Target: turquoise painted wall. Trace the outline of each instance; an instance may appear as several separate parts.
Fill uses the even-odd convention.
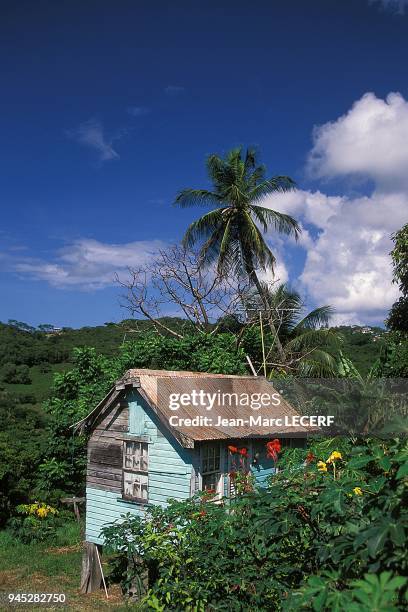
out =
[[[276,469],[273,464],[271,460],[265,460],[264,462],[260,462],[260,466],[251,466],[251,471],[255,477],[255,481],[257,485],[263,487],[267,485],[266,481],[268,477],[276,473]]]
[[[149,474],[148,495],[150,504],[165,506],[169,498],[186,499],[190,497],[192,468],[198,466],[198,454],[196,450],[184,448],[166,432],[153,411],[137,391],[131,391],[127,397],[129,405],[129,433],[138,436],[147,436],[149,443]],[[124,514],[130,512],[137,515],[143,513],[142,505],[122,500],[118,494],[100,489],[92,488],[87,488],[86,531],[86,540],[94,543],[103,544],[100,534],[102,526],[119,519]]]
[[[252,451],[254,454],[259,453],[258,463],[255,465],[251,465],[251,470],[255,478],[256,484],[261,487],[266,486],[266,481],[268,477],[276,473],[275,465],[272,459],[267,459],[266,454],[265,441],[253,440]]]
[[[86,541],[98,544],[103,544],[103,540],[100,536],[102,527],[119,520],[122,515],[129,513],[136,515],[144,514],[136,504],[119,500],[118,494],[113,492],[87,487],[86,492]]]

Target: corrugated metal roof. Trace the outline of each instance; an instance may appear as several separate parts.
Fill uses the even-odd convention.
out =
[[[263,377],[228,375],[205,373],[140,369],[131,369],[117,382],[116,389],[123,389],[131,385],[137,388],[159,417],[161,421],[183,446],[194,446],[194,441],[266,437],[278,437],[284,435],[307,435],[317,429],[300,426],[286,426],[280,427],[268,425],[250,423],[250,416],[270,419],[295,416],[299,414],[281,397],[280,405],[256,410],[246,405],[230,405],[226,402],[218,402],[218,392],[226,394],[249,395],[266,393],[270,395],[276,392],[272,384]],[[204,406],[192,405],[181,406],[175,411],[171,410],[169,404],[169,394],[190,394],[193,388],[206,394],[215,394],[216,400],[210,412]],[[98,405],[98,410],[93,410],[78,426],[93,422],[98,413],[111,402],[109,395],[104,403]],[[200,424],[193,426],[185,425],[185,419],[193,419],[199,417],[213,419],[212,425]],[[235,426],[231,423],[231,419],[242,419],[245,423]],[[177,423],[170,425],[169,418],[177,416]],[[218,424],[218,419],[228,419],[228,424],[224,423]],[[116,398],[116,393],[110,398]]]
[[[180,421],[184,419],[192,419],[197,416],[208,417],[217,422],[219,417],[223,419],[241,419],[246,422],[250,416],[270,419],[274,418],[297,415],[298,414],[282,397],[280,405],[257,410],[241,405],[230,405],[216,401],[211,411],[207,411],[204,406],[182,406],[176,411],[170,410],[168,398],[171,393],[190,394],[192,379],[199,381],[199,389],[205,393],[218,395],[218,391],[225,394],[237,394],[237,396],[259,394],[270,394],[277,393],[272,384],[263,377],[245,376],[235,376],[204,374],[197,376],[193,373],[177,373],[174,377],[171,372],[163,374],[156,370],[153,374],[140,371],[130,371],[139,378],[141,387],[145,392],[151,403],[155,405],[167,420],[171,417],[176,415]],[[273,430],[270,426],[248,425],[241,426],[222,425],[216,426],[213,422],[211,426],[200,425],[195,427],[191,426],[177,425],[173,426],[177,431],[190,438],[197,441],[217,439],[251,437],[256,436],[264,436],[293,433],[307,433],[308,429],[304,427],[277,427]]]

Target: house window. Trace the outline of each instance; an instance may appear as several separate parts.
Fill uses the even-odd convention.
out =
[[[123,498],[141,502],[147,502],[148,498],[148,443],[139,441],[125,441],[123,452]]]
[[[220,446],[218,443],[213,445],[206,445],[202,447],[201,458],[202,490],[212,490],[219,493],[221,478],[221,469]]]

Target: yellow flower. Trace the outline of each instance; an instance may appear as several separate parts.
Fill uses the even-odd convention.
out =
[[[44,518],[47,516],[48,512],[47,508],[45,507],[39,507],[37,510],[37,516],[41,517],[39,518]]]
[[[319,471],[323,472],[327,472],[327,466],[325,462],[323,461],[318,461],[317,463],[317,467]]]
[[[353,492],[355,495],[362,496],[363,494],[362,489],[359,487],[355,487],[353,490]]]
[[[342,457],[341,453],[337,451],[333,451],[327,460],[326,463],[332,463],[339,459],[340,459],[341,461]]]

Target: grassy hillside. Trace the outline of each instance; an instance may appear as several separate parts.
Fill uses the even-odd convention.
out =
[[[382,328],[377,327],[349,326],[342,326],[335,329],[340,332],[343,337],[343,354],[350,359],[362,375],[367,375],[373,364],[379,356],[381,350],[384,345],[387,332]]]
[[[33,330],[29,331],[12,326],[0,323],[0,387],[21,399],[23,403],[39,404],[49,395],[54,374],[70,367],[73,349],[77,347],[92,346],[100,353],[114,356],[122,342],[151,329],[151,324],[147,321],[124,321],[118,324],[110,323],[100,326],[75,329],[63,328],[59,333],[50,333]],[[384,341],[384,330],[380,328],[351,327],[343,326],[336,329],[342,334],[344,340],[343,353],[351,359],[357,368],[363,375],[367,373],[379,354]],[[25,365],[28,369],[27,376],[28,380],[24,382],[12,379],[9,374],[11,363],[18,368]],[[187,324],[183,320],[177,319],[167,319],[166,323],[177,329]]]

